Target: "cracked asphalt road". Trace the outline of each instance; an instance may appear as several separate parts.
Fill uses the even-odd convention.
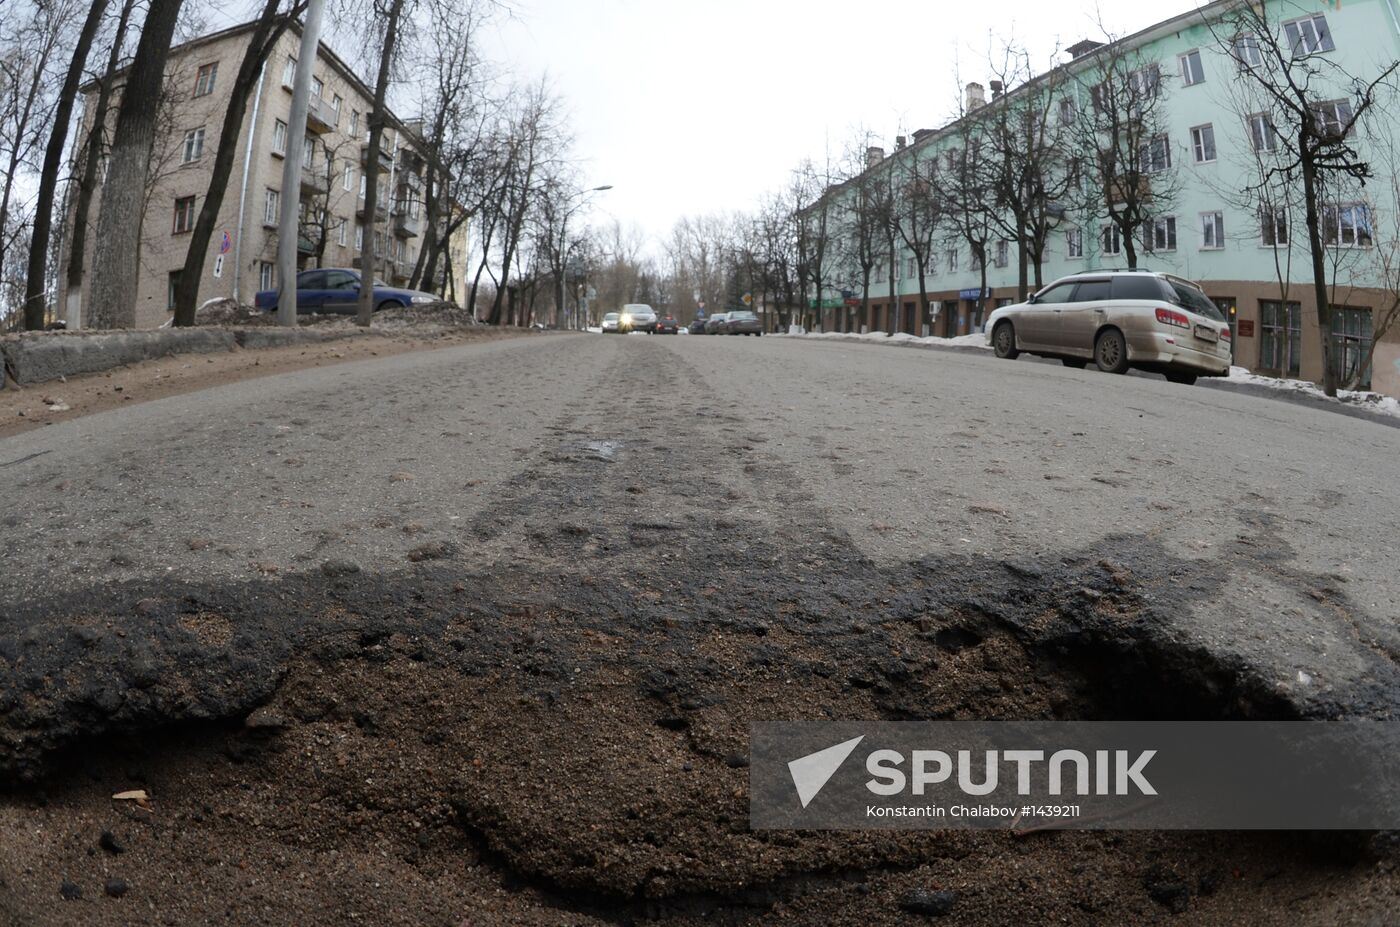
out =
[[[1008,917],[1111,924],[1184,916],[1196,923],[1380,923],[1394,904],[1398,882],[1372,849],[1279,835],[842,835],[754,834],[746,830],[746,724],[760,718],[1388,716],[1397,695],[1393,526],[1399,523],[1394,429],[1266,399],[974,356],[762,339],[556,336],[471,345],[256,380],[76,420],[1,441],[0,776],[12,786],[0,810],[0,923],[349,923],[762,923],[897,923],[909,890],[956,889],[955,923],[999,924]],[[154,796],[149,812],[108,800],[135,783]],[[104,829],[127,844],[120,855],[97,847]],[[121,899],[103,894],[112,877],[130,884]],[[84,897],[62,901],[60,881]]]

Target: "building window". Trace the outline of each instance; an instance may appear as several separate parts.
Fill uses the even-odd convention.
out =
[[[1204,82],[1204,75],[1201,57],[1199,50],[1193,50],[1178,57],[1179,58],[1182,78],[1185,85],[1189,86]]]
[[[1259,368],[1281,375],[1298,376],[1300,368],[1301,346],[1301,305],[1296,302],[1260,301],[1260,353]]]
[[[1161,80],[1161,70],[1157,64],[1152,64],[1132,72],[1129,76],[1130,84],[1137,100],[1149,100],[1155,98],[1159,92]]]
[[[272,151],[276,154],[285,155],[286,151],[288,126],[286,122],[280,119],[276,119],[274,123],[272,138]]]
[[[1252,147],[1257,152],[1272,152],[1277,150],[1278,144],[1277,132],[1268,114],[1258,113],[1247,117]]]
[[[999,240],[996,244],[994,259],[994,263],[996,267],[1001,268],[1007,267],[1009,260],[1009,251],[1008,242],[1004,240]]]
[[[969,270],[973,272],[980,272],[984,266],[984,260],[985,244],[982,249],[974,248],[970,250]]]
[[[1337,205],[1324,205],[1322,212],[1322,230],[1324,241],[1328,246],[1351,247],[1369,247],[1373,245],[1373,223],[1370,207],[1364,204],[1354,203]]]
[[[259,269],[259,290],[273,290],[276,286],[276,280],[275,265],[271,262],[260,262]]]
[[[1364,370],[1360,367],[1366,360],[1372,341],[1372,314],[1370,308],[1359,308],[1332,306],[1331,311],[1332,355],[1333,368],[1342,384],[1354,384],[1355,389],[1369,389],[1371,385],[1371,369],[1369,363]]]
[[[1286,38],[1294,55],[1303,55],[1334,50],[1332,36],[1324,15],[1318,14],[1313,16],[1287,22],[1283,26]]]
[[[283,85],[288,88],[293,88],[297,65],[297,61],[295,57],[289,57],[284,67],[283,80]]]
[[[331,110],[333,114],[333,119],[332,124],[338,126],[339,117],[341,112],[343,101],[342,97],[338,94],[334,94],[332,100]]]
[[[311,80],[310,89],[310,95],[319,99],[322,95],[323,91],[323,83],[320,79],[313,76]]]
[[[265,193],[264,224],[275,227],[278,223],[280,212],[280,195],[279,191],[271,189],[267,189]]]
[[[1067,257],[1072,259],[1083,258],[1084,254],[1083,249],[1083,234],[1082,229],[1068,229],[1065,234],[1066,238],[1066,251]]]
[[[314,168],[314,139],[309,135],[305,137],[303,146],[302,159],[303,168],[309,171]]]
[[[1217,212],[1202,213],[1202,248],[1209,250],[1224,249],[1224,229],[1223,212]]]
[[[1077,116],[1077,109],[1075,101],[1071,98],[1066,98],[1059,101],[1059,119],[1062,124],[1068,124],[1074,122]]]
[[[1191,134],[1193,153],[1196,163],[1209,163],[1217,160],[1215,139],[1212,125],[1208,124],[1191,129]]]
[[[1121,254],[1122,248],[1122,238],[1120,228],[1115,224],[1103,225],[1101,232],[1101,249],[1103,254],[1113,256]]]
[[[367,175],[362,174],[360,177],[359,194],[359,199],[363,201],[366,197],[367,185]]]
[[[1235,59],[1241,71],[1262,66],[1263,60],[1259,40],[1257,36],[1250,34],[1236,36],[1232,43],[1232,55]]]
[[[1153,218],[1144,223],[1144,243],[1149,251],[1158,252],[1175,251],[1177,247],[1177,238],[1176,219],[1172,216]]]
[[[1326,135],[1340,137],[1344,137],[1350,133],[1353,116],[1352,106],[1348,100],[1336,100],[1318,104],[1314,109],[1314,115],[1319,124],[1319,130]]]
[[[201,127],[196,129],[188,130],[185,134],[182,149],[182,163],[187,164],[200,159],[202,155],[205,136],[205,128]]]
[[[358,136],[359,129],[360,113],[357,111],[352,110],[349,134],[352,138]]]
[[[194,225],[196,196],[189,196],[175,200],[174,210],[173,229],[173,234],[185,233],[191,231]]]
[[[1141,170],[1145,173],[1158,173],[1171,168],[1170,145],[1168,136],[1164,134],[1154,137],[1140,149]]]
[[[215,87],[218,63],[214,62],[198,67],[194,97],[200,97],[212,93]]]
[[[946,265],[949,273],[956,273],[958,270],[958,251],[954,248],[946,249]]]
[[[344,168],[343,181],[343,190],[350,191],[354,189],[354,171],[352,163],[347,161]]]
[[[1273,247],[1286,246],[1288,242],[1288,226],[1286,208],[1267,206],[1260,207],[1261,239],[1262,246]]]
[[[362,252],[363,248],[364,229],[362,224],[357,221],[355,227],[355,240],[354,249],[356,253]]]
[[[343,247],[347,242],[347,221],[341,220],[338,225],[337,230],[337,244]]]
[[[174,311],[176,307],[176,296],[180,278],[181,272],[177,270],[169,272],[168,277],[167,300],[167,311]]]
[[[906,259],[905,279],[914,279],[919,276],[917,262],[916,258],[911,256]],[[413,210],[410,207],[410,218]]]

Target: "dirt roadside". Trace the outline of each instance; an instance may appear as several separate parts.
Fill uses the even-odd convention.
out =
[[[0,438],[126,405],[158,399],[254,378],[274,375],[308,367],[318,367],[414,351],[435,349],[471,342],[529,335],[526,330],[479,327],[456,330],[432,330],[421,333],[401,329],[390,334],[347,338],[330,342],[255,350],[238,350],[215,354],[183,354],[116,368],[105,372],[23,387],[7,382],[0,394]]]

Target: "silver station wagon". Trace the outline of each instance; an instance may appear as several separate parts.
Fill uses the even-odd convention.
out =
[[[1231,332],[1225,317],[1196,284],[1170,274],[1140,271],[1085,272],[1055,281],[1022,303],[998,308],[989,317],[985,328],[991,346],[999,358],[1014,359],[1021,353],[1060,358],[1068,366],[1082,368],[1092,361],[1104,372],[1122,374],[1131,367],[1163,373],[1171,382],[1191,384],[1200,376],[1227,376],[1231,361]]]

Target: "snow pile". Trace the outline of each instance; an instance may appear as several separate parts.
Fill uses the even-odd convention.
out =
[[[852,333],[826,332],[801,334],[777,335],[781,337],[794,337],[812,339],[873,342],[877,343],[948,347],[971,347],[990,350],[985,334],[975,333],[948,338],[932,336],[928,337],[920,337],[904,333],[887,334],[883,332]]]
[[[1226,381],[1259,386],[1287,393],[1300,394],[1327,402],[1332,402],[1359,407],[1400,418],[1400,400],[1380,393],[1365,391],[1339,390],[1335,399],[1330,399],[1317,384],[1310,381],[1269,377],[1253,373],[1242,367],[1232,366]]]

